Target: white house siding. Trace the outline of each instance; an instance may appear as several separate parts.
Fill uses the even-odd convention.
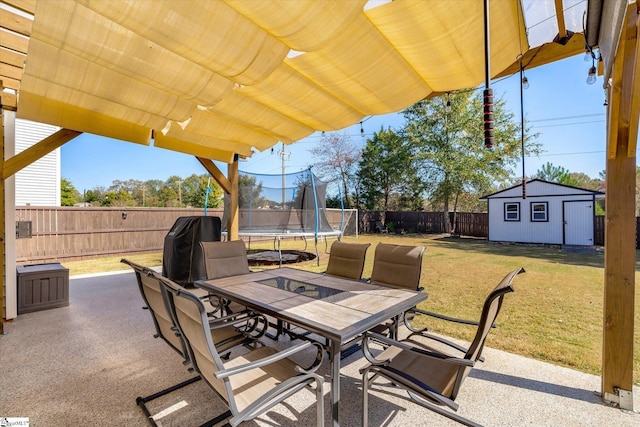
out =
[[[60,206],[60,149],[56,149],[20,171],[15,176],[16,206]],[[59,130],[58,127],[16,118],[15,124],[16,154],[30,147]]]
[[[532,181],[527,184],[526,191],[527,197],[522,199],[522,187],[518,186],[492,195],[487,196],[489,212],[489,232],[488,241],[499,241],[525,243],[563,244],[564,219],[563,214],[563,202],[570,201],[579,201],[594,200],[594,192],[540,181]],[[548,222],[531,222],[531,203],[548,202]],[[505,203],[520,203],[520,221],[504,221],[504,209]],[[586,230],[593,230],[593,219],[590,224],[585,225]]]

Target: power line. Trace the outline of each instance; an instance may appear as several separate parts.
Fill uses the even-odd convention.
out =
[[[537,128],[535,129],[544,128],[555,127],[568,126],[586,124],[604,123],[607,120],[598,120],[596,121],[591,121],[579,122],[571,123],[559,124],[549,125],[539,126],[533,125],[532,128]]]
[[[562,153],[546,154],[542,154],[534,156],[527,156],[528,158],[545,157],[563,156],[574,155],[598,154],[606,153],[605,152],[605,150],[600,150],[598,151],[574,152],[568,153]]]
[[[603,113],[595,113],[593,114],[586,114],[571,116],[558,117],[529,120],[527,121],[530,123],[536,122],[551,121],[580,118],[605,116],[607,114]]]

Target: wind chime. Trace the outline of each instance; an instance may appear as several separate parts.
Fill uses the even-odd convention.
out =
[[[491,76],[490,71],[490,39],[489,0],[484,0],[484,37],[485,71],[485,88],[483,92],[484,135],[484,142],[485,148],[489,149],[493,148],[494,142],[494,106],[493,91],[490,85]],[[520,57],[520,92],[521,114],[521,138],[522,160],[522,198],[526,200],[526,183],[524,159],[525,154],[524,147],[524,124],[523,101],[523,87],[529,83],[523,75],[522,58],[522,51]]]

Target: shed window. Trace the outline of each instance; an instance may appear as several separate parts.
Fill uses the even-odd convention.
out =
[[[531,203],[531,222],[548,222],[548,202],[537,202],[535,203]]]
[[[520,221],[520,205],[519,201],[514,203],[504,203],[504,221]]]

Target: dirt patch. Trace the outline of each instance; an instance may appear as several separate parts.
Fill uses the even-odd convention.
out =
[[[274,250],[274,251],[258,251],[250,253],[247,255],[249,266],[272,265],[280,264],[280,253]],[[308,252],[293,250],[281,250],[282,258],[282,264],[289,264],[302,262],[312,260],[316,258],[316,255]]]

